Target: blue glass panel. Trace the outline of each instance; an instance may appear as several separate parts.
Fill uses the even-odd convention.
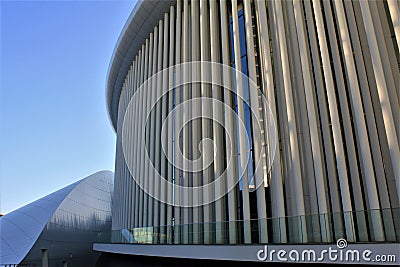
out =
[[[232,18],[230,20],[229,29],[230,35],[230,39],[231,57],[232,67],[235,67],[233,66],[234,64],[234,60],[235,56],[233,43],[234,43],[233,33],[233,29]]]
[[[246,37],[245,26],[244,15],[240,16],[240,13],[243,13],[241,9],[239,12],[239,19],[238,17],[239,26],[240,44],[241,57],[245,56],[246,54]]]
[[[251,113],[249,105],[246,103],[244,108],[245,124],[246,130],[248,133],[249,143],[247,149],[250,150],[252,146],[252,138],[251,134],[252,132],[251,117]]]

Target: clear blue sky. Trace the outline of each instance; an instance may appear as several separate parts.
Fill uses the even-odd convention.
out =
[[[0,161],[1,195],[0,212],[6,213],[63,187],[94,172],[105,169],[114,170],[115,144],[115,135],[108,118],[105,101],[105,82],[110,59],[120,32],[136,1],[1,1],[1,42],[0,141]]]

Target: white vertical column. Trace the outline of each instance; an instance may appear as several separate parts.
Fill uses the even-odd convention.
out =
[[[396,182],[398,196],[400,200],[400,170],[399,166],[400,158],[399,143],[396,134],[395,124],[393,118],[392,110],[384,75],[381,58],[376,38],[375,30],[373,26],[370,8],[368,2],[361,1],[360,4],[367,36],[376,81],[377,85],[379,98],[381,103],[382,112],[389,148],[391,158]]]
[[[294,176],[293,179],[293,185],[295,189],[295,206],[296,204],[295,212],[295,216],[298,216],[298,228],[299,242],[307,242],[306,222],[304,216],[305,212],[303,192],[301,171],[300,166],[300,158],[298,148],[297,131],[292,92],[290,76],[289,64],[287,56],[287,49],[282,9],[280,1],[273,4],[276,15],[277,23],[278,37],[279,41],[283,72],[284,90],[285,98],[287,107],[286,107],[288,118],[288,124],[290,148],[292,167]]]
[[[183,11],[183,30],[182,34],[183,38],[182,43],[182,63],[188,62],[190,58],[189,49],[190,49],[189,45],[189,0],[184,0],[183,3],[184,4]],[[182,128],[183,156],[185,158],[184,163],[188,162],[190,159],[190,137],[191,133],[188,123]],[[184,207],[182,208],[183,226],[183,244],[188,244],[190,239],[189,235],[189,231],[190,217],[191,208]],[[183,85],[182,88],[182,102],[188,101],[190,98],[191,85]],[[182,171],[182,179],[184,188],[188,188],[191,177],[191,171]],[[183,77],[183,83],[189,82],[190,71],[186,65],[182,70]],[[189,109],[184,109],[181,114],[182,120],[186,122],[186,121],[190,120],[190,115],[191,111]],[[183,203],[189,203],[189,190],[184,189],[182,196]],[[187,164],[184,164],[183,166],[185,170],[189,170]]]
[[[155,195],[154,204],[154,213],[153,224],[155,228],[155,242],[158,243],[159,241],[160,226],[159,222],[160,218],[160,201],[159,201],[161,192],[160,191],[160,180],[156,177],[159,177],[157,173],[160,172],[161,173],[161,128],[162,121],[161,120],[162,116],[161,112],[162,106],[162,100],[157,101],[162,95],[163,76],[160,73],[162,69],[163,63],[163,36],[164,24],[163,20],[159,20],[158,35],[158,41],[157,70],[153,72],[157,74],[156,79],[156,85],[153,87],[155,91],[155,98],[153,99],[153,103],[156,103],[155,110],[155,121],[152,123],[155,123],[154,140],[154,168],[153,172],[154,182],[154,197]]]
[[[181,124],[181,120],[180,116],[181,110],[178,108],[175,113],[175,127],[174,125],[175,141],[174,162],[177,167],[175,169],[174,180],[176,185],[181,185],[181,171],[178,166],[181,166],[180,162],[181,162],[179,150],[180,149],[179,142],[180,144],[179,129]],[[175,64],[177,65],[181,63],[181,36],[182,14],[182,4],[181,0],[177,0],[176,25],[176,41]],[[181,244],[181,230],[182,226],[181,213],[181,209],[178,205],[174,210],[174,222],[175,226],[174,231],[174,244]],[[175,88],[175,104],[177,107],[180,103],[181,95],[181,88]],[[181,194],[180,190],[174,191],[175,203],[180,203]],[[175,85],[178,84],[181,78],[181,74],[178,67],[175,74]]]
[[[200,55],[201,61],[210,61],[210,48],[209,25],[209,18],[207,2],[206,0],[200,0],[200,7]],[[209,245],[212,241],[211,233],[212,229],[211,223],[213,216],[213,204],[210,203],[203,206],[204,236],[204,243]],[[204,119],[202,121],[202,138],[211,138],[212,125],[208,120]],[[213,174],[211,165],[204,169],[202,173],[203,175],[203,185],[209,184],[212,180],[211,179]],[[202,117],[211,117],[212,113],[212,106],[206,101],[202,105]],[[213,154],[212,148],[203,141],[203,152],[204,167],[207,163],[206,158]],[[210,86],[207,84],[201,83],[201,97],[211,97],[211,93]],[[203,80],[209,81],[211,76],[210,70],[201,65],[201,76]],[[203,199],[212,199],[213,194],[212,190],[203,190]]]
[[[126,188],[126,166],[127,165],[123,164],[122,173],[121,171],[122,185],[122,190],[121,188],[122,193],[121,195],[122,203],[121,201],[122,211],[123,211],[120,216],[121,223],[121,227],[124,228],[125,228],[125,221],[124,221],[126,213],[124,211],[126,210],[126,206],[127,202],[125,198],[126,192],[125,194]],[[125,110],[125,94],[126,90],[127,76],[125,79],[125,83],[122,89],[123,89],[121,92],[122,110]]]
[[[144,215],[144,199],[145,195],[144,190],[144,180],[143,176],[144,172],[143,151],[143,146],[140,146],[139,149],[140,153],[138,165],[139,171],[139,182],[142,186],[140,191],[139,202],[139,223],[138,227],[144,227],[143,221]],[[148,51],[149,41],[147,38],[145,45],[142,46],[142,53],[143,51],[142,58],[141,67],[140,86],[144,86],[143,84],[144,80],[147,75],[148,55]],[[139,115],[138,113],[140,129],[139,134],[139,142],[143,144],[144,134],[144,130],[142,126],[143,124],[143,111],[145,102],[146,92],[145,88],[142,88],[139,97],[141,100],[141,107]]]
[[[122,162],[118,164],[118,171],[116,174],[117,179],[115,184],[117,191],[115,192],[116,196],[116,201],[114,202],[118,203],[117,214],[116,212],[115,217],[116,219],[114,221],[116,225],[117,229],[121,229],[122,227],[121,219],[122,207],[123,206],[121,200],[122,202],[122,181],[123,175],[122,177],[123,160]],[[121,160],[123,158],[121,155],[122,151],[122,147],[123,146],[119,145],[120,149],[119,150],[118,156]],[[118,104],[118,111],[122,110],[122,101],[120,100]],[[122,137],[122,130],[119,136],[119,141],[121,144]],[[119,124],[121,125],[121,120],[119,120]],[[121,129],[123,128],[121,126],[120,129]]]
[[[135,223],[136,213],[136,206],[138,184],[136,182],[136,164],[135,166],[137,154],[136,153],[137,149],[133,147],[132,151],[132,155],[133,155],[132,159],[131,168],[133,168],[133,172],[135,176],[134,178],[133,175],[131,179],[132,185],[132,191],[131,212],[131,223],[130,228],[134,228],[136,227]],[[133,99],[137,89],[136,84],[136,82],[138,78],[138,68],[137,70],[138,62],[138,56],[137,53],[134,61],[133,68],[135,75],[133,81],[133,90],[132,95],[130,99]],[[138,119],[139,119],[136,114],[138,114],[138,105],[135,105],[135,102],[133,102],[134,106],[135,114],[135,120],[133,124],[133,126],[135,129],[132,136],[132,140],[131,143],[135,144],[138,131],[137,129]]]
[[[134,143],[137,144],[138,142],[139,128],[139,124],[138,120],[140,119],[138,115],[139,114],[140,102],[137,97],[139,94],[137,90],[138,90],[138,82],[140,79],[140,69],[141,55],[141,51],[139,51],[138,56],[137,54],[135,66],[136,72],[135,87],[136,89],[135,94],[138,94],[135,96],[135,115],[137,119],[136,118],[135,127],[136,129],[134,137]],[[137,163],[138,159],[138,154],[139,150],[135,148],[134,151],[134,161],[133,166],[135,175],[134,180],[135,178],[135,189],[134,212],[134,216],[133,227],[138,227],[139,206],[139,196],[140,188],[138,182],[138,167]]]
[[[244,239],[244,243],[251,244],[250,212],[249,190],[248,185],[248,175],[246,166],[247,158],[247,142],[246,137],[247,133],[243,131],[241,127],[239,127],[239,140],[240,152],[239,150],[240,158],[240,166],[244,176],[240,177],[242,185],[242,203],[243,217]],[[241,60],[239,26],[238,17],[238,13],[237,0],[233,0],[232,3],[233,36],[234,41],[235,67],[236,71],[235,74],[236,78],[237,94],[240,96],[244,96],[243,87],[243,83],[241,69],[242,71]],[[238,97],[237,99],[238,111],[239,120],[240,120],[244,123],[245,120],[244,115],[244,103],[242,99]]]
[[[387,0],[387,3],[391,18],[393,27],[395,33],[397,44],[397,48],[400,50],[400,9],[397,1],[393,0]],[[397,52],[399,52],[400,54],[400,51]]]
[[[137,142],[142,143],[143,130],[142,125],[142,113],[144,106],[144,102],[142,98],[144,98],[144,91],[141,87],[143,83],[144,76],[145,70],[145,59],[147,56],[146,50],[146,46],[142,45],[141,53],[140,72],[140,78],[138,81],[138,88],[141,88],[139,92],[138,99],[139,103],[139,113],[138,113],[140,130],[138,133]],[[144,206],[143,197],[143,190],[142,186],[139,189],[138,213],[138,215],[136,226],[141,228],[143,225],[143,204]],[[140,146],[137,152],[138,154],[136,165],[138,169],[137,170],[138,176],[137,178],[141,186],[143,184],[142,171],[143,167],[142,160],[142,151]]]
[[[136,168],[135,164],[137,155],[136,154],[136,148],[132,148],[132,162],[130,163],[131,168],[133,168],[133,173],[135,176],[131,175],[132,189],[131,210],[131,222],[130,228],[135,228],[135,222],[136,206],[135,206],[137,194],[136,195],[137,185],[136,180],[133,178],[136,178],[136,174],[135,175]],[[136,92],[137,87],[136,86],[136,82],[138,75],[137,69],[138,61],[138,55],[137,53],[133,62],[133,70],[134,74],[133,83],[132,94],[129,101],[134,100],[134,96]],[[138,117],[136,116],[138,108],[138,105],[135,105],[135,102],[133,102],[134,107],[135,119],[132,126],[136,130],[132,131],[131,144],[135,144],[138,131],[137,130]]]
[[[191,47],[192,61],[200,61],[200,43],[199,36],[200,30],[199,5],[199,1],[191,1]],[[199,119],[195,119],[192,123],[192,146],[191,148],[193,160],[197,160],[200,156],[199,146],[201,139],[201,124]],[[197,206],[192,208],[193,210],[193,244],[199,244],[201,239],[200,225],[202,214],[202,208]],[[193,82],[199,80],[200,76],[200,70],[197,65],[193,65],[191,74]],[[201,96],[200,87],[198,84],[192,84],[192,100]],[[201,186],[201,172],[192,173],[193,177],[193,186],[196,187]],[[201,114],[201,106],[198,101],[194,100],[192,109],[194,114]],[[194,202],[201,201],[202,195],[198,194],[196,189],[192,197]],[[198,160],[199,164],[194,167],[198,170],[201,170],[202,163]]]
[[[153,228],[154,224],[153,222],[154,218],[154,194],[155,190],[154,185],[154,166],[153,166],[155,158],[155,141],[156,115],[156,111],[151,109],[153,104],[156,100],[157,82],[155,78],[152,78],[149,82],[150,97],[148,98],[147,105],[147,110],[152,110],[150,114],[146,114],[150,120],[145,122],[145,127],[148,128],[148,139],[146,139],[146,146],[149,142],[149,148],[148,153],[149,161],[145,162],[149,164],[146,166],[147,174],[145,177],[148,181],[148,188],[147,186],[148,194],[148,226]],[[157,64],[158,42],[158,26],[155,26],[154,31],[154,44],[152,54],[152,71],[148,73],[150,79],[157,71]]]
[[[123,209],[122,216],[122,228],[126,229],[127,227],[128,215],[125,210],[129,209],[129,200],[128,202],[129,195],[129,191],[128,193],[129,187],[129,179],[128,181],[129,176],[129,172],[126,163],[126,161],[123,166],[123,171],[122,175],[123,179],[123,188],[122,192],[123,192],[122,198],[123,202],[121,203],[123,204],[122,211]],[[131,76],[131,68],[130,68],[126,77],[125,84],[121,93],[122,103],[122,108],[124,112],[126,111],[128,94],[130,84]],[[130,136],[129,131],[125,131],[124,135],[127,139],[128,143],[129,142],[129,138]],[[126,153],[130,153],[129,149]]]
[[[161,136],[161,144],[167,144],[171,143],[169,133],[169,127],[168,123],[164,125],[168,112],[169,114],[169,102],[168,104],[169,97],[168,90],[167,90],[169,82],[169,73],[167,72],[169,55],[169,31],[170,25],[169,18],[169,14],[165,12],[164,17],[163,46],[163,67],[162,65],[163,70],[162,85],[161,91],[162,97],[161,120],[161,125],[167,128],[166,134]],[[170,187],[162,183],[160,190],[160,197],[161,201],[160,206],[160,243],[165,244],[167,240],[167,230],[168,220],[166,220],[167,209],[167,205],[164,201],[167,199],[169,192]],[[161,177],[169,181],[168,168],[169,167],[168,160],[166,156],[169,155],[169,150],[170,146],[164,147],[165,150],[160,149],[160,155],[161,159],[160,166],[160,173]]]
[[[126,207],[125,211],[131,210],[131,203],[130,198],[131,200],[131,176],[127,165],[125,166],[126,188],[126,195],[125,197]],[[126,111],[131,93],[132,89],[133,72],[133,68],[131,64],[131,67],[128,73],[128,81],[124,98],[125,98],[124,109]],[[129,229],[130,213],[126,212],[125,212],[126,216],[124,229],[125,228]],[[133,131],[128,131],[127,134],[129,144],[132,140],[131,139]],[[132,153],[132,149],[128,150],[129,155],[133,154]],[[134,120],[134,118],[131,119]]]
[[[224,172],[224,164],[223,135],[224,133],[218,121],[223,121],[223,111],[221,106],[213,102],[213,139],[216,150],[214,161],[214,181]],[[221,187],[215,188],[214,191],[216,197],[215,204],[215,220],[216,244],[223,244],[225,237],[225,230],[222,224],[226,221],[224,199],[217,197],[225,194],[225,183],[221,181]],[[211,57],[211,62],[220,62],[220,39],[218,23],[219,18],[218,13],[218,7],[216,1],[210,1],[210,29],[214,29],[210,33]],[[223,101],[223,97],[221,89],[217,84],[221,84],[220,79],[221,75],[219,66],[212,65],[211,76],[212,74],[212,95],[213,99]]]
[[[125,217],[124,228],[128,229],[129,227],[130,213],[130,208],[131,186],[130,188],[131,182],[129,170],[127,165],[125,165],[125,173],[124,175],[126,180],[125,184],[126,190],[125,201],[125,213],[124,211]],[[125,89],[125,93],[123,97],[124,99],[124,108],[125,112],[128,106],[129,99],[132,83],[132,64],[131,67],[128,73],[127,78],[127,85]],[[127,132],[126,135],[128,138],[128,142],[131,142],[131,138],[132,132]],[[132,149],[128,149],[128,154],[132,153]]]
[[[130,190],[129,201],[130,205],[129,212],[129,219],[128,228],[130,229],[134,228],[135,203],[136,191],[136,183],[131,174],[129,178],[130,182]],[[134,61],[133,60],[132,69],[132,82],[131,89],[128,101],[128,105],[132,104],[131,103],[131,99],[135,93],[136,87],[137,71],[137,67],[136,69],[137,63],[137,55]],[[137,123],[137,117],[138,116],[134,115],[132,126],[134,127],[131,132],[130,135],[130,143],[134,145],[134,138],[137,132],[137,128],[133,126]],[[134,164],[135,160],[135,151],[134,147],[131,151],[132,157],[131,156],[132,160],[130,163],[130,167],[131,167],[135,168]],[[128,168],[128,172],[131,173],[131,172]],[[135,109],[137,106],[136,104]]]
[[[322,60],[328,99],[329,110],[331,118],[333,137],[336,154],[336,158],[340,184],[342,199],[343,210],[345,213],[344,215],[347,238],[350,241],[355,241],[354,224],[352,214],[351,215],[352,209],[348,179],[345,162],[345,157],[343,149],[343,142],[341,134],[341,129],[337,109],[336,97],[333,83],[327,44],[325,37],[325,30],[321,12],[321,8],[318,1],[314,1],[313,4],[315,15],[318,38],[320,46],[321,56]]]
[[[170,10],[169,41],[169,65],[170,67],[168,75],[168,88],[173,88],[174,82],[174,72],[172,68],[174,62],[175,40],[175,7],[171,5]],[[168,158],[173,161],[173,162],[168,162],[168,180],[171,184],[175,181],[173,179],[176,172],[174,169],[174,157],[173,142],[176,142],[176,138],[174,135],[174,125],[172,121],[168,119]],[[167,205],[167,243],[172,245],[173,237],[172,227],[173,225],[173,205]],[[175,89],[169,92],[168,97],[168,114],[172,111],[173,107],[174,95]],[[174,196],[173,187],[168,187],[167,195],[168,203],[172,202]]]
[[[152,131],[153,127],[152,122],[152,118],[147,114],[143,113],[143,118],[142,126],[145,132],[145,137],[143,140],[144,151],[143,158],[145,160],[144,169],[144,186],[145,190],[144,199],[144,207],[145,211],[144,222],[144,227],[148,227],[152,226],[152,215],[153,209],[152,204],[153,204],[151,195],[152,183],[152,179],[150,170],[151,166],[149,163],[151,160],[152,155],[151,150]],[[154,48],[156,44],[157,35],[152,32],[150,34],[149,54],[148,67],[148,75],[145,80],[147,84],[146,92],[147,94],[144,111],[150,110],[150,106],[152,101],[153,88],[152,87],[153,84],[150,78],[152,76],[154,68]],[[145,231],[146,236],[150,233]]]
[[[229,244],[237,244],[237,207],[237,202],[236,191],[237,187],[236,183],[238,175],[237,162],[238,162],[237,155],[238,151],[237,146],[237,140],[235,119],[230,112],[224,112],[225,125],[227,132],[233,134],[230,136],[226,134],[226,160],[227,168],[225,178],[226,176],[228,190],[233,189],[228,192],[228,212]],[[222,54],[222,64],[230,66],[230,41],[228,32],[229,19],[228,21],[227,0],[220,0],[220,14],[221,18],[220,20],[221,32]],[[224,89],[224,101],[227,106],[233,109],[232,97],[235,95],[229,90],[233,90],[232,73],[225,66],[223,74],[223,86],[228,89]],[[229,161],[232,166],[229,166]]]
[[[143,207],[144,211],[143,216],[143,226],[148,228],[149,224],[148,220],[149,208],[149,167],[148,160],[145,160],[145,157],[149,157],[148,151],[149,147],[148,143],[150,139],[150,133],[151,125],[146,125],[147,115],[149,115],[144,112],[142,114],[142,128],[144,132],[144,138],[142,138],[142,146],[143,148],[142,157],[144,161],[144,170],[143,175],[144,183],[144,203]],[[152,61],[153,55],[153,48],[154,42],[153,33],[150,33],[150,37],[148,55],[148,61],[147,59],[148,66],[147,75],[144,82],[146,82],[145,93],[146,96],[144,100],[146,105],[144,111],[149,108],[151,101],[151,81],[147,80],[151,77],[152,72],[153,60]]]
[[[135,227],[139,227],[139,217],[140,219],[139,210],[140,194],[141,188],[139,185],[139,167],[138,163],[139,161],[140,151],[139,149],[135,149],[135,160],[134,164],[135,172],[136,177],[135,178],[136,185],[135,208],[135,221],[134,225]],[[139,51],[138,55],[137,66],[137,78],[135,82],[136,82],[136,94],[138,94],[134,97],[136,98],[135,102],[137,106],[137,113],[136,111],[137,120],[136,127],[139,127],[140,121],[140,117],[139,117],[141,106],[141,102],[143,101],[139,101],[140,92],[139,88],[141,84],[140,83],[140,79],[143,71],[142,67],[142,52],[143,48]],[[138,130],[135,137],[135,143],[139,142],[139,135],[140,133],[139,128]]]
[[[127,169],[126,162],[124,162],[123,167],[122,176],[121,174],[122,180],[122,204],[121,202],[122,207],[121,220],[121,225],[124,230],[126,227],[126,214],[127,206],[128,202],[126,197],[127,195],[126,190],[127,192]],[[128,70],[128,75],[126,76],[124,85],[121,92],[122,108],[122,109],[125,113],[126,107],[127,89],[129,81],[129,72]],[[123,135],[128,138],[129,134],[128,136],[127,130]],[[129,140],[126,141],[129,142]],[[129,153],[129,151],[126,152]],[[121,157],[124,158],[124,156]]]
[[[128,151],[131,162],[128,163],[125,158],[125,156],[123,160],[126,164],[125,168],[126,170],[127,184],[128,189],[127,194],[125,201],[127,204],[126,210],[133,211],[128,213],[127,212],[126,224],[125,228],[132,228],[131,221],[134,214],[134,208],[132,202],[134,183],[130,170],[128,166],[132,166],[133,156],[134,151],[131,149]],[[127,77],[129,77],[129,87],[127,91],[124,111],[126,112],[127,108],[129,104],[129,101],[133,93],[134,70],[135,72],[134,65],[135,63],[134,60],[128,73]],[[127,132],[128,142],[132,144],[134,134],[134,130],[133,126],[136,118],[132,117],[131,124],[131,128],[132,130]]]

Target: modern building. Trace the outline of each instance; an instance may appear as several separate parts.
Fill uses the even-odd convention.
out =
[[[111,226],[111,212],[113,188],[113,173],[109,171],[100,171],[76,182],[42,198],[5,215],[0,218],[0,230],[1,234],[0,251],[0,266],[94,266],[100,254],[92,250],[93,243],[98,240],[98,235],[109,230]]]
[[[179,1],[138,1],[119,37],[110,63],[107,85],[107,104],[110,118],[117,135],[117,144],[111,241],[94,246],[97,251],[140,255],[167,256],[171,245],[189,245],[192,252],[197,245],[219,245],[216,253],[188,252],[184,246],[175,247],[170,257],[235,260],[234,245],[288,244],[331,244],[342,238],[351,243],[398,243],[400,239],[400,154],[399,150],[400,130],[400,22],[400,3],[396,1],[293,1],[213,0]],[[222,103],[229,109],[222,109],[209,99]],[[210,164],[206,163],[208,153],[213,156]],[[203,102],[189,102],[198,97]],[[200,113],[203,118],[193,116]]]

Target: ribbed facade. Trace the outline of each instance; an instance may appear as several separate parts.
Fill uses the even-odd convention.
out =
[[[112,229],[117,232],[126,229],[133,235],[134,241],[125,238],[125,242],[141,242],[138,233],[144,229],[146,236],[143,242],[185,244],[287,243],[330,242],[345,237],[349,242],[380,241],[400,242],[400,154],[399,150],[400,128],[400,55],[400,2],[394,0],[382,1],[257,1],[244,0],[211,1],[182,1],[170,2],[163,16],[152,17],[167,4],[152,1],[139,3],[135,17],[151,17],[142,19],[150,31],[139,31],[136,35],[143,36],[143,43],[127,44],[133,57],[115,101],[109,100],[110,117],[116,129],[117,141]],[[220,100],[235,110],[238,118],[243,118],[250,133],[255,124],[247,108],[264,113],[266,108],[258,99],[265,96],[276,122],[278,137],[277,150],[270,170],[268,171],[268,138],[264,135],[244,143],[238,130],[234,142],[229,145],[224,130],[211,122],[196,120],[177,134],[174,124],[168,124],[165,133],[160,129],[169,112],[179,103],[195,97],[208,97]],[[228,65],[244,73],[257,83],[261,93],[248,92],[244,103],[217,86],[190,85],[172,90],[159,101],[148,118],[143,111],[159,93],[160,87],[174,85],[178,74],[171,72],[157,77],[153,83],[144,83],[154,74],[174,65],[192,61],[210,61]],[[206,184],[226,169],[227,157],[232,150],[238,166],[228,176],[237,176],[239,167],[243,158],[250,158],[250,162],[258,161],[261,153],[264,167],[260,173],[250,166],[234,189],[216,201],[199,207],[178,207],[161,202],[148,195],[134,180],[141,178],[148,192],[174,198],[178,193],[158,186],[151,166],[143,160],[147,152],[157,171],[170,182],[189,186]],[[195,159],[199,157],[198,143],[205,138],[213,139],[218,152],[211,166],[190,176],[167,161],[167,156],[179,162],[173,143],[179,141],[184,154]],[[122,129],[126,110],[134,94],[142,86],[147,86],[139,101],[135,101],[133,126],[139,126],[141,120],[149,120],[145,131],[137,127],[124,134]],[[141,140],[148,140],[147,150],[138,149],[133,145],[129,151],[123,151],[122,134],[140,146]],[[212,113],[223,120],[229,120],[225,113],[205,104],[190,108]],[[133,160],[132,166],[140,175],[133,180],[123,153],[131,153]],[[191,74],[201,76],[210,71],[212,79],[222,79],[222,74],[212,70],[194,69]],[[134,22],[134,18],[122,34],[129,35],[129,29],[144,27]],[[236,91],[243,90],[236,76],[232,76]],[[185,110],[174,117],[176,121],[183,119],[189,110]],[[251,191],[253,181],[262,181],[263,185]],[[163,140],[169,144],[163,151],[159,146]],[[116,90],[109,82],[109,97]],[[229,125],[235,130],[237,121],[233,119]],[[117,62],[110,71],[119,66]],[[138,12],[142,8],[147,14]],[[184,194],[180,198],[192,197]],[[117,235],[115,241],[122,242]]]

